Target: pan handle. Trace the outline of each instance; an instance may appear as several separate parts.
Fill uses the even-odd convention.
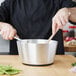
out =
[[[14,39],[18,40],[22,40],[17,36],[19,35],[15,35],[14,38]],[[1,36],[1,31],[0,34]]]
[[[19,40],[21,40],[18,36],[14,36],[14,39]]]

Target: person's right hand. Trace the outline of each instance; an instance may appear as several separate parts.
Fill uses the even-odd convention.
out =
[[[16,29],[11,26],[10,24],[6,23],[0,22],[0,33],[3,38],[3,39],[8,40],[12,40],[17,33]]]
[[[55,34],[59,29],[63,29],[63,28],[68,22],[71,15],[70,10],[69,12],[69,8],[63,8],[59,10],[52,19],[52,34]]]

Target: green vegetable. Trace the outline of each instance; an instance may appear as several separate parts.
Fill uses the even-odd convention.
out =
[[[71,66],[76,66],[76,62],[71,64],[73,65]]]
[[[21,70],[16,69],[9,65],[5,66],[4,65],[0,65],[0,75],[5,75],[3,74],[10,75],[14,75],[20,73]]]

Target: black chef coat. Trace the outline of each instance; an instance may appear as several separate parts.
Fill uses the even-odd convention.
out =
[[[52,18],[56,13],[58,10],[64,7],[70,7],[75,6],[75,2],[74,4],[71,0],[6,0],[1,4],[0,9],[0,21],[9,23],[10,24],[17,30],[17,33],[21,39],[48,39],[51,34],[52,28]],[[55,40],[59,41],[58,47],[57,54],[64,54],[63,42],[62,35],[62,31],[59,31],[55,38],[53,39],[57,39]],[[16,54],[18,53],[17,50],[16,40],[11,40],[10,43],[10,54]]]

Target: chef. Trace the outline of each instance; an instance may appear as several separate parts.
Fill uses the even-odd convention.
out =
[[[17,48],[16,41],[14,38],[15,35],[17,35],[22,39],[48,39],[52,33],[52,30],[54,34],[58,28],[62,29],[63,26],[70,20],[71,20],[71,18],[69,19],[70,16],[69,7],[75,7],[76,5],[76,3],[71,0],[6,0],[1,4],[0,9],[0,28],[1,36],[6,40],[10,40],[10,54],[18,54]],[[59,44],[58,45],[57,52],[55,53],[60,54],[64,54],[63,39],[62,34],[62,30],[59,30],[59,31],[54,38],[54,39],[58,41]]]

